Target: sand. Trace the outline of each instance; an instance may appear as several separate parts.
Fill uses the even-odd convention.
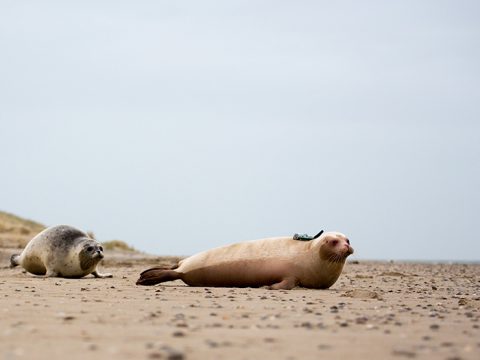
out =
[[[0,359],[256,359],[406,359],[480,359],[480,265],[445,265],[366,262],[348,263],[338,282],[329,290],[294,289],[289,291],[245,288],[219,288],[189,287],[178,281],[155,287],[140,287],[135,285],[139,272],[155,263],[168,263],[175,259],[124,255],[119,257],[107,254],[107,260],[99,270],[114,273],[114,279],[97,279],[90,277],[79,279],[43,278],[24,273],[21,268],[0,268]],[[3,253],[2,264],[7,265],[8,254]]]

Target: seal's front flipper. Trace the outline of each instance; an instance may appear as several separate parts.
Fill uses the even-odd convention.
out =
[[[140,274],[140,278],[137,280],[136,285],[154,285],[159,283],[181,279],[181,274],[173,270],[158,267],[156,268],[152,268],[144,271]]]
[[[109,273],[103,274],[97,272],[99,271],[95,270],[92,273],[92,275],[96,278],[112,278],[113,276],[113,275]]]
[[[45,277],[61,277],[61,274],[60,274],[56,271],[52,269],[46,269]]]
[[[280,282],[272,285],[268,287],[271,290],[289,290],[297,286],[297,281],[295,278],[291,277],[289,278],[287,278]]]

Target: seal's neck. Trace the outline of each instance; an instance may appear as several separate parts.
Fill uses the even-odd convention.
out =
[[[336,282],[340,275],[343,269],[346,260],[340,261],[342,262],[336,261],[321,261],[317,270],[319,287],[325,289],[330,287]]]
[[[315,271],[317,280],[317,287],[322,288],[328,288],[332,286],[337,280],[341,274],[347,257],[338,254],[334,251],[331,251],[328,247],[324,247],[321,239],[315,240],[316,244],[312,244],[312,247],[317,247],[317,253],[319,257]]]
[[[84,250],[80,251],[79,256],[80,266],[82,270],[93,270],[98,263],[101,259],[98,257],[93,257]]]

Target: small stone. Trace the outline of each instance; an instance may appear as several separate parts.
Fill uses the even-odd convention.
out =
[[[216,342],[212,340],[206,340],[207,345],[213,348],[215,348],[219,346],[220,345]]]
[[[368,322],[368,318],[366,316],[362,316],[355,319],[356,324],[366,324]]]
[[[325,344],[320,344],[319,346],[318,344],[318,349],[321,350],[327,350],[332,348],[331,345]]]
[[[452,347],[453,345],[453,343],[448,341],[444,341],[446,342],[442,342],[440,345],[443,347]]]
[[[183,353],[175,350],[175,351],[169,353],[167,359],[170,360],[183,360],[185,357]]]
[[[412,351],[401,349],[397,349],[399,350],[393,350],[392,354],[395,356],[400,356],[409,358],[413,358],[416,357],[416,353]]]
[[[310,329],[314,326],[309,322],[304,322],[299,326]]]
[[[161,357],[160,358],[164,358],[165,356],[163,355],[166,355],[166,359],[171,360],[183,360],[185,357],[184,353],[178,350],[172,348],[168,346],[164,346],[161,348],[162,352],[158,353],[153,353],[150,355],[151,359],[153,354],[157,355],[156,356],[160,355]],[[158,358],[160,357],[152,357],[154,358]]]

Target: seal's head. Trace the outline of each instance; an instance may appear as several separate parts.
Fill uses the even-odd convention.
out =
[[[79,254],[80,265],[82,270],[86,270],[90,268],[94,268],[98,263],[98,262],[104,258],[103,251],[103,247],[99,243],[94,240],[89,239],[81,244],[82,248]]]
[[[353,254],[354,250],[350,245],[350,241],[344,234],[336,232],[328,232],[319,237],[320,247],[320,256],[323,260],[327,260],[333,262],[344,262],[349,255]]]

